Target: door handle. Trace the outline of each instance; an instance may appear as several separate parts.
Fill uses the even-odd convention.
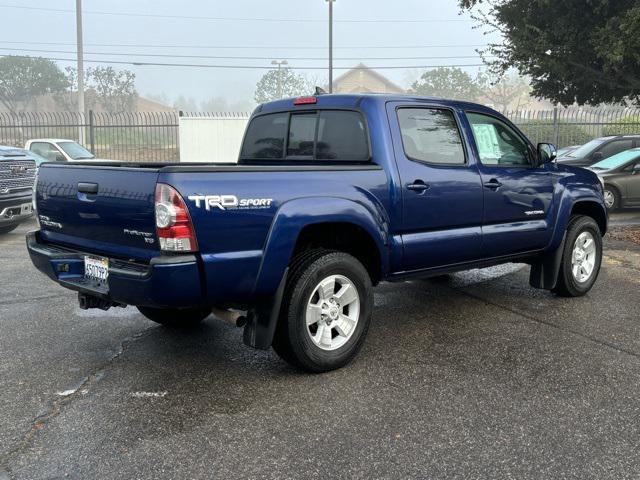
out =
[[[79,193],[90,194],[97,194],[98,192],[98,183],[79,182],[77,186],[77,189]]]
[[[429,189],[430,185],[425,183],[424,181],[418,179],[411,183],[406,185],[406,189],[414,191],[421,193]]]
[[[502,186],[503,184],[496,179],[491,179],[490,181],[486,182],[483,183],[484,187],[494,190],[496,190]]]

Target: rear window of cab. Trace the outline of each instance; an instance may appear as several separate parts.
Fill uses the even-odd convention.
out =
[[[283,112],[261,115],[253,118],[247,129],[240,156],[240,161],[270,161],[285,160],[297,161],[364,162],[370,159],[369,145],[366,126],[362,114],[356,111],[340,110],[306,110],[294,112]]]

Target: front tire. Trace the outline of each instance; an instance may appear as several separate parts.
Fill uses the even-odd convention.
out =
[[[0,234],[7,234],[16,229],[19,225],[20,224],[14,224],[12,225],[0,227]]]
[[[280,318],[276,329],[273,346],[278,355],[293,366],[309,372],[318,373],[337,369],[349,363],[361,349],[369,327],[373,305],[373,292],[371,280],[366,269],[354,256],[341,252],[322,250],[314,250],[300,255],[293,260],[284,295]]]
[[[197,308],[178,309],[146,307],[138,306],[137,308],[147,319],[167,327],[179,329],[187,329],[192,328],[200,324],[211,313],[211,309]]]
[[[592,287],[598,277],[602,259],[602,237],[599,227],[593,218],[579,215],[571,218],[566,233],[565,242],[557,284],[553,291],[563,297],[576,297],[585,295]]]

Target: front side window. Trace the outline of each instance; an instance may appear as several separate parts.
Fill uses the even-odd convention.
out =
[[[62,156],[55,146],[49,143],[45,142],[35,142],[30,145],[30,150],[41,156],[45,158],[49,161],[56,161],[59,156]]]
[[[362,115],[356,111],[338,110],[310,110],[298,112],[288,112],[262,115],[254,118],[248,127],[241,153],[241,160],[276,160],[274,159],[301,161],[307,160],[316,161],[368,161],[370,157],[366,127]]]
[[[633,146],[633,140],[629,139],[619,140],[613,141],[603,146],[599,151],[601,155],[601,158],[605,159],[622,152],[631,149]]]
[[[465,157],[462,142],[453,113],[447,110],[428,108],[400,108],[397,112],[404,149],[406,156],[411,159],[428,163],[447,165],[465,165]]]
[[[494,117],[482,114],[474,113],[467,113],[467,117],[471,126],[481,163],[485,165],[508,166],[528,166],[532,165],[531,154],[528,144],[508,125]]]

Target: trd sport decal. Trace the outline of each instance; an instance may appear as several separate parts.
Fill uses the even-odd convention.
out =
[[[188,199],[194,202],[197,209],[203,207],[208,211],[216,208],[222,210],[245,209],[265,209],[270,207],[273,201],[271,198],[243,198],[239,199],[234,195],[193,195],[188,197]]]

